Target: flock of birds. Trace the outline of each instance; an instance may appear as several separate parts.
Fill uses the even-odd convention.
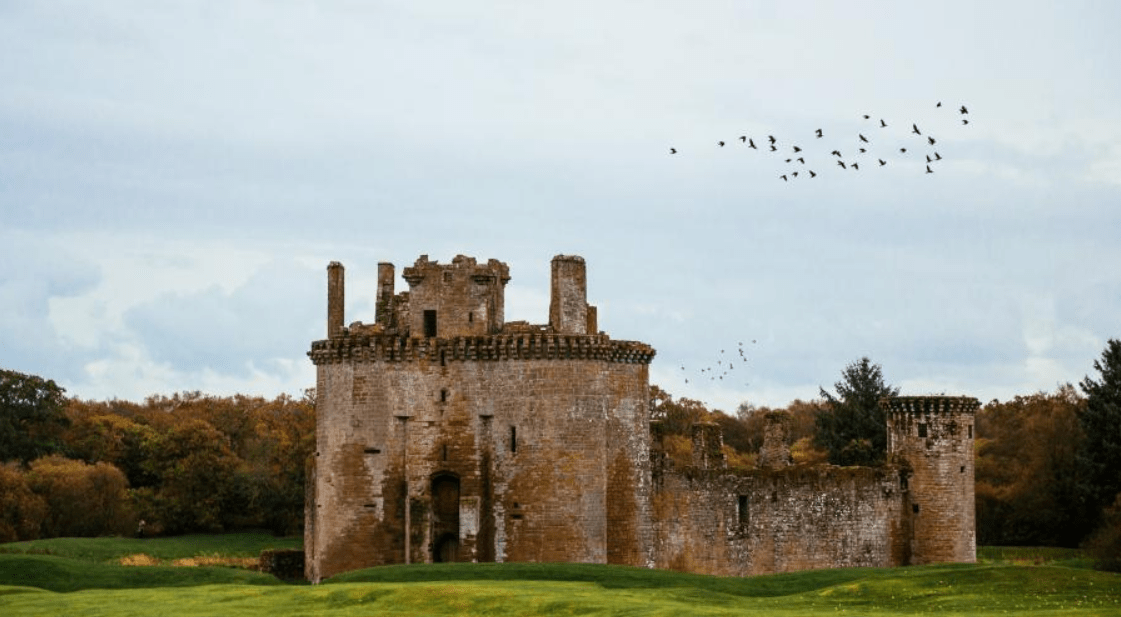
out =
[[[812,148],[807,144],[781,141],[773,135],[768,135],[757,143],[755,137],[741,134],[738,138],[741,147],[778,156],[785,164],[778,177],[786,183],[800,178],[807,179],[816,178],[822,171],[820,156],[828,152],[831,161],[829,167],[835,166],[845,171],[859,171],[862,167],[869,168],[886,167],[895,156],[925,156],[925,174],[934,174],[934,168],[943,158],[937,149],[938,139],[922,130],[917,122],[910,122],[910,131],[904,135],[912,141],[902,145],[898,142],[888,146],[879,146],[890,141],[882,138],[885,130],[896,126],[882,118],[875,118],[869,114],[863,114],[862,119],[869,127],[849,136],[850,141],[841,146],[821,148],[815,140],[826,138],[824,129],[819,128],[814,131]],[[968,108],[962,104],[958,110],[962,126],[969,126]],[[725,140],[718,140],[715,145],[722,148],[729,144]],[[670,155],[676,155],[678,151],[676,147],[670,147]],[[943,106],[939,100],[935,107],[942,110]]]
[[[737,352],[739,357],[738,359],[731,357],[725,358],[725,349],[720,349],[720,355],[715,364],[698,370],[700,379],[707,378],[711,381],[724,380],[726,376],[731,380],[730,371],[734,370],[737,364],[746,365],[748,361],[746,354],[744,352],[744,343],[739,341]],[[686,366],[682,365],[680,370],[687,371]],[[687,385],[690,382],[687,376],[684,380]],[[750,385],[745,381],[744,386]],[[753,339],[751,343],[757,343]]]

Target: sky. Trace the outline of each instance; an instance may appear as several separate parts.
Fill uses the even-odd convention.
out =
[[[904,394],[964,394],[986,401],[1045,391],[1091,376],[1109,338],[1121,338],[1121,92],[1121,4],[1112,1],[774,2],[398,2],[269,0],[71,2],[0,0],[0,367],[51,378],[81,399],[128,399],[195,390],[213,394],[299,395],[316,381],[306,350],[326,332],[326,263],[336,259],[346,265],[347,321],[372,321],[378,261],[393,262],[399,273],[423,254],[446,264],[459,254],[509,263],[505,319],[547,323],[551,257],[571,253],[586,259],[589,302],[598,307],[599,327],[615,339],[643,341],[656,349],[650,380],[671,393],[733,413],[739,405],[780,406],[830,390],[848,364],[868,356]]]

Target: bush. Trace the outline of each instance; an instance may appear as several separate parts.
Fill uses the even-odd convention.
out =
[[[55,455],[39,459],[33,462],[27,475],[28,486],[47,503],[47,513],[42,522],[41,534],[48,537],[90,537],[102,535],[119,535],[130,532],[134,522],[127,491],[127,481],[123,473],[113,465],[106,463],[89,464]]]
[[[1121,494],[1118,494],[1114,500],[1113,505],[1104,511],[1102,517],[1102,523],[1095,532],[1091,535],[1086,544],[1087,551],[1095,561],[1094,565],[1096,569],[1115,572],[1121,572]]]
[[[32,491],[27,482],[24,474],[16,464],[2,464],[0,468],[0,543],[37,539],[40,534],[41,523],[47,512],[47,505],[44,499]]]

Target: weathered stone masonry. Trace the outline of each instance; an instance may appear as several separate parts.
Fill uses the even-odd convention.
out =
[[[423,256],[402,273],[410,291],[394,294],[394,265],[379,263],[375,323],[344,326],[343,266],[333,261],[328,267],[328,338],[313,343],[309,356],[317,367],[317,451],[310,470],[305,543],[308,577],[315,581],[348,570],[382,564],[442,561],[565,561],[626,564],[738,575],[821,567],[964,561],[974,559],[972,500],[972,398],[916,398],[887,401],[893,462],[881,468],[791,467],[772,437],[768,468],[740,476],[724,470],[717,426],[696,426],[693,466],[676,470],[661,453],[656,421],[651,442],[648,368],[655,351],[643,343],[613,340],[598,330],[596,308],[587,304],[585,260],[563,255],[553,259],[549,323],[504,322],[504,286],[511,279],[506,264],[460,256],[442,265]]]

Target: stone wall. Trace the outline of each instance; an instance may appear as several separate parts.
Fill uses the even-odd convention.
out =
[[[653,506],[655,567],[725,576],[741,576],[821,568],[857,566],[887,566],[899,563],[903,530],[899,521],[903,503],[898,472],[893,468],[841,468],[829,466],[797,466],[738,475],[719,470],[695,468],[674,469],[665,461],[655,464]]]

